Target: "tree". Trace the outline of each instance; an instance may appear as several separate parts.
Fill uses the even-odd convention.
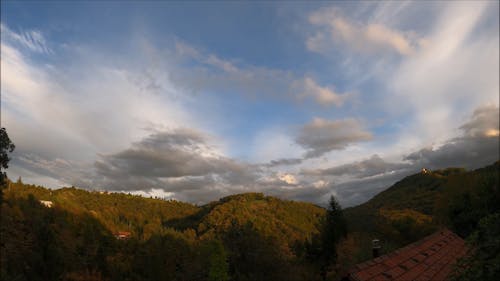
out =
[[[223,235],[223,242],[228,253],[229,270],[229,274],[232,280],[293,280],[294,269],[280,250],[278,242],[274,238],[264,236],[254,227],[253,223],[249,221],[241,225],[234,221],[231,226]]]
[[[323,253],[322,253],[324,264],[321,272],[324,281],[326,278],[326,273],[331,265],[337,263],[337,246],[340,240],[346,237],[347,233],[347,224],[341,207],[333,195],[330,198],[329,205],[326,214],[326,218],[324,228],[322,233],[322,237]]]
[[[5,181],[7,177],[5,171],[8,167],[8,163],[10,160],[9,156],[8,158],[8,153],[12,153],[15,148],[15,146],[10,139],[7,133],[5,128],[1,128],[0,131],[0,204],[3,200],[3,189],[5,185]]]
[[[499,280],[500,274],[500,213],[495,213],[487,216],[479,221],[477,230],[471,234],[468,238],[469,253],[462,259],[458,263],[458,264],[455,276],[453,276],[453,280],[457,281],[474,280],[483,280],[488,281]]]
[[[213,281],[225,281],[229,280],[229,266],[227,260],[227,254],[221,241],[217,240],[209,241],[208,250],[210,251],[208,259],[209,263],[208,274],[208,279],[206,280]]]
[[[344,217],[343,212],[341,207],[333,195],[330,198],[328,207],[323,221],[321,226],[321,230],[320,234],[314,237],[311,242],[306,245],[309,259],[318,265],[322,280],[326,280],[327,273],[331,270],[331,267],[337,263],[337,246],[341,239],[347,237],[347,223]]]

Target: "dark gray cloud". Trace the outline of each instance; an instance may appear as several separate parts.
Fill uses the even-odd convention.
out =
[[[90,181],[95,177],[91,167],[83,162],[66,160],[61,158],[53,157],[41,154],[31,151],[23,150],[21,146],[20,150],[15,150],[11,157],[12,157],[8,175],[13,180],[12,175],[22,175],[23,182],[39,184],[49,188],[57,188],[62,186],[72,185],[82,187],[88,187]]]
[[[303,161],[303,159],[299,158],[283,158],[281,159],[273,160],[266,164],[264,164],[264,166],[269,167],[283,166],[296,165],[301,164]]]
[[[459,127],[462,131],[462,135],[456,138],[451,139],[442,146],[435,148],[423,148],[407,155],[404,159],[412,162],[413,165],[417,165],[424,166],[428,168],[441,168],[454,166],[472,169],[493,163],[499,159],[499,108],[494,106],[485,106],[475,110],[470,120]]]
[[[413,165],[434,169],[449,167],[462,167],[471,169],[483,166],[494,162],[499,159],[499,142],[497,137],[466,137],[454,139],[438,148],[423,148],[406,156],[404,159],[411,161]]]
[[[304,185],[292,189],[288,188],[276,188],[264,190],[267,195],[274,196],[285,199],[290,200],[294,200],[301,201],[310,202],[322,205],[326,205],[328,201],[328,195],[332,193],[332,189],[328,188],[316,188],[312,186],[308,185]]]
[[[372,134],[364,129],[358,121],[354,119],[336,120],[332,121],[319,118],[315,118],[312,122],[303,126],[300,130],[298,135],[295,140],[297,144],[298,144],[307,150],[305,158],[319,157],[330,151],[344,149],[349,145],[357,142],[369,140],[372,138]]]
[[[399,170],[394,172],[378,175],[380,176],[369,177],[353,180],[336,185],[332,185],[330,188],[334,191],[337,198],[344,208],[357,205],[365,202],[380,192],[386,189],[399,180],[407,176],[418,172],[418,167],[411,167],[411,168]]]
[[[463,130],[464,137],[498,137],[499,127],[499,108],[492,105],[477,108],[473,113],[471,119],[460,127],[461,130]]]
[[[232,184],[237,184],[247,180],[253,179],[253,169],[249,166],[238,162],[232,159],[218,155],[207,143],[205,136],[196,131],[188,129],[177,129],[175,130],[155,133],[134,144],[129,148],[117,153],[109,155],[101,155],[99,160],[94,165],[98,178],[96,182],[108,188],[123,190],[134,190],[148,188],[160,188],[166,191],[178,191],[180,187],[187,188],[209,186],[214,183],[213,175],[219,175],[222,180]]]
[[[405,176],[416,173],[422,168],[435,169],[440,169],[450,167],[461,167],[469,169],[474,169],[492,164],[499,159],[499,142],[498,137],[479,135],[474,137],[468,136],[452,139],[442,146],[437,148],[423,148],[408,155],[402,159],[408,162],[398,164],[394,162],[393,167],[401,168],[395,170],[377,175],[364,177],[366,175],[355,170],[356,162],[352,164],[353,170],[350,172],[346,169],[348,165],[336,167],[322,171],[323,172],[327,170],[341,171],[358,178],[334,187],[333,188],[339,196],[339,200],[346,206],[351,206],[362,203],[374,196]]]
[[[306,175],[325,176],[334,176],[349,175],[361,178],[373,176],[389,172],[408,168],[410,165],[406,163],[394,163],[388,162],[383,159],[379,156],[375,154],[371,157],[365,160],[360,161],[346,164],[325,169],[311,170],[303,170],[302,173]]]
[[[220,173],[228,170],[232,168],[232,164],[231,160],[221,157],[211,156],[203,156],[204,150],[208,150],[203,136],[194,131],[185,129],[181,129],[170,132],[166,132],[156,133],[134,144],[130,148],[112,155],[101,155],[101,159],[95,162],[95,168],[99,174],[108,177],[114,177],[126,175],[152,177],[166,177],[199,176],[211,173]]]

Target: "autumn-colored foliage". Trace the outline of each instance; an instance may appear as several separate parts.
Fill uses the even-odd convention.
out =
[[[73,187],[54,190],[22,183],[21,179],[16,182],[8,181],[3,190],[3,200],[1,208],[1,280],[140,280],[165,280],[318,280],[322,278],[333,280],[341,277],[351,265],[371,258],[371,239],[381,239],[384,253],[417,240],[444,225],[465,237],[471,235],[471,248],[478,249],[475,256],[479,261],[468,275],[489,277],[497,273],[480,271],[482,264],[494,264],[496,256],[491,257],[490,250],[498,247],[489,230],[495,230],[499,209],[498,173],[499,163],[470,172],[459,169],[449,169],[410,176],[402,180],[364,204],[344,210],[345,220],[339,214],[340,206],[336,205],[328,210],[309,203],[282,200],[259,193],[232,195],[202,206],[170,200],[155,199],[121,193],[113,193],[81,190]],[[117,232],[131,233],[124,239],[115,238]],[[478,222],[489,214],[491,219],[485,219],[478,227]]]

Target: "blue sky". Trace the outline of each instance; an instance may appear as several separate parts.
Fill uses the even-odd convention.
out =
[[[202,203],[233,193],[257,191],[286,198],[322,203],[333,193],[345,206],[360,203],[396,180],[424,167],[437,168],[451,166],[480,167],[498,159],[499,29],[498,1],[427,2],[187,2],[27,2],[5,1],[1,3],[2,47],[2,123],[17,146],[9,172],[10,177],[55,188],[70,185],[91,189],[134,192]]]

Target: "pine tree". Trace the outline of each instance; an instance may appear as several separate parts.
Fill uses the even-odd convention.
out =
[[[321,234],[320,263],[320,273],[323,280],[326,280],[326,274],[337,261],[337,246],[341,239],[346,237],[347,233],[347,224],[341,207],[333,195],[331,195]]]

